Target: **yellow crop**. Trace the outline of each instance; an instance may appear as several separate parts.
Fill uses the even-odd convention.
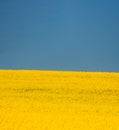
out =
[[[0,130],[119,130],[119,73],[115,73],[77,72],[39,71],[31,70],[30,71],[20,70],[0,70]]]

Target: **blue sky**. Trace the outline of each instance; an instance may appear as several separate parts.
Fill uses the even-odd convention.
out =
[[[82,71],[100,71],[119,72],[119,6],[119,1],[117,0],[67,0],[9,0],[0,0],[0,69],[28,69],[51,70],[59,70]]]

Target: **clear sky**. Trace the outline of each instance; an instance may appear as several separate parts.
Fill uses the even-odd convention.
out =
[[[51,70],[59,70],[82,71],[102,71],[119,72],[119,0],[0,0],[0,69],[28,69]]]

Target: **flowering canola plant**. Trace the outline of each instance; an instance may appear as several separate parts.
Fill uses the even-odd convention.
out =
[[[91,72],[77,72],[55,71],[51,71],[29,70],[0,70],[0,130],[119,130],[119,73]]]

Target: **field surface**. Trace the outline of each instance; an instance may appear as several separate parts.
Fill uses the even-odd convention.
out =
[[[78,72],[44,71],[38,71],[32,70],[28,71],[22,70],[0,70],[0,130],[119,130],[119,73],[114,73]]]

